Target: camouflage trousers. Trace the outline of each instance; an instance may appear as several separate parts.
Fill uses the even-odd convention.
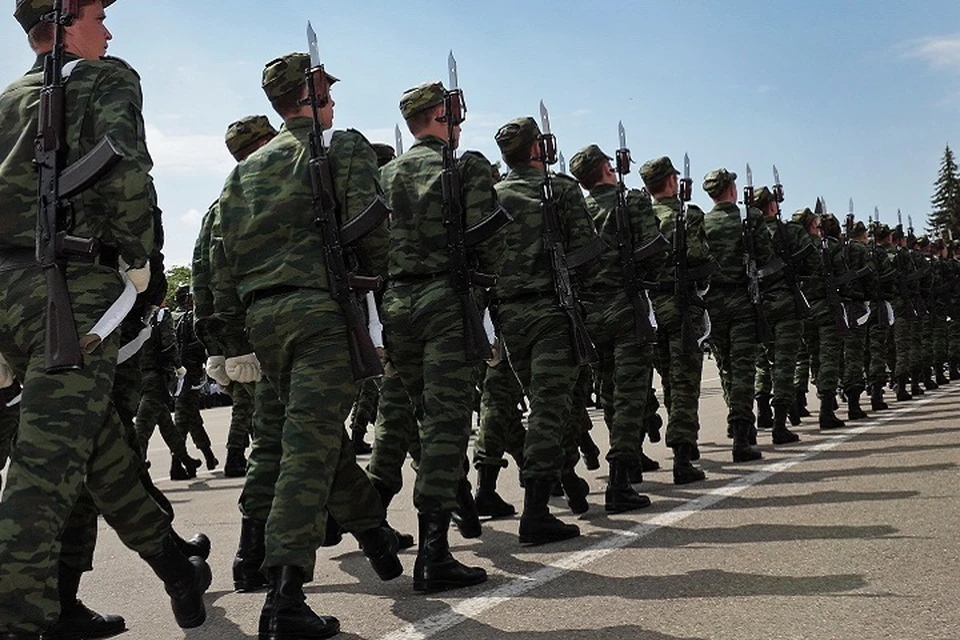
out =
[[[865,377],[864,360],[868,333],[866,327],[851,327],[842,335],[843,351],[843,368],[842,385],[844,389],[863,388],[865,384]]]
[[[274,489],[279,475],[285,414],[284,406],[273,387],[265,379],[252,385],[230,384],[230,391],[241,397],[252,387],[254,405],[252,427],[252,443],[247,460],[247,471],[238,503],[241,513],[245,516],[263,521],[267,521],[274,495]]]
[[[826,300],[812,301],[813,317],[805,321],[805,341],[811,358],[810,365],[815,379],[817,391],[820,396],[828,395],[835,396],[840,380],[841,341],[836,328],[833,312]]]
[[[185,460],[188,456],[184,434],[177,428],[171,415],[170,398],[165,373],[157,371],[147,370],[142,372],[142,390],[136,418],[136,427],[139,444],[139,449],[144,460],[148,459],[149,442],[155,429],[158,425],[161,436],[174,457]]]
[[[564,454],[563,471],[573,470],[576,466],[580,459],[579,443],[582,437],[592,429],[592,423],[589,413],[589,408],[593,383],[593,374],[590,366],[579,367],[578,376],[573,389],[571,400],[571,410],[569,414],[569,423],[563,432],[563,446]]]
[[[349,419],[349,423],[352,430],[360,430],[365,432],[368,425],[375,420],[377,412],[377,405],[380,392],[378,382],[372,379],[363,381],[359,384],[359,388],[351,412]]]
[[[609,461],[615,460],[628,464],[639,463],[643,429],[643,417],[647,408],[652,377],[653,345],[641,344],[635,334],[633,308],[624,292],[618,292],[607,301],[592,305],[588,318],[588,327],[600,357],[598,368],[601,381],[601,396],[607,425],[610,431],[610,448],[605,458]]]
[[[38,268],[0,272],[0,349],[23,384],[18,441],[12,451],[7,481],[0,504],[0,631],[36,633],[50,625],[59,615],[57,576],[61,532],[74,509],[82,486],[88,491],[98,509],[126,546],[145,556],[158,554],[169,531],[169,518],[147,494],[138,478],[139,466],[134,453],[126,443],[122,427],[109,397],[115,376],[118,336],[109,336],[93,354],[85,356],[83,369],[47,374],[44,367],[45,279]],[[113,270],[93,265],[69,265],[67,283],[76,323],[82,332],[91,327],[121,292],[121,280]]]
[[[773,342],[762,344],[758,350],[755,383],[754,387],[755,393],[765,393],[771,395],[771,406],[788,406],[793,404],[796,398],[795,375],[797,361],[802,342],[803,322],[793,313],[769,313],[768,318],[774,337]]]
[[[807,341],[810,338],[807,327],[809,320],[800,321],[802,326],[800,348],[797,355],[796,366],[794,376],[794,386],[798,394],[806,394],[809,388],[811,365],[811,353]]]
[[[479,467],[485,465],[506,468],[508,463],[504,455],[509,454],[522,469],[523,450],[526,433],[522,420],[523,414],[520,405],[523,401],[523,392],[519,382],[507,358],[505,357],[495,366],[487,366],[482,386],[479,434],[474,445],[474,466]]]
[[[914,339],[913,335],[920,328],[920,321],[910,313],[907,307],[896,307],[896,318],[893,328],[893,334],[895,354],[895,375],[899,377],[912,375],[915,367],[919,366],[919,362],[915,360],[914,345]]]
[[[180,393],[175,400],[174,422],[178,430],[184,439],[189,434],[195,446],[200,449],[208,448],[212,445],[210,439],[204,427],[203,419],[200,412],[200,390],[185,382]]]
[[[250,443],[251,435],[253,431],[254,409],[254,385],[233,383],[226,389],[232,400],[231,417],[226,443],[227,449],[246,449]]]
[[[941,313],[939,313],[931,318],[931,330],[932,334],[930,354],[931,358],[931,363],[937,365],[947,361],[948,347],[948,333],[946,317]]]
[[[573,392],[580,369],[574,364],[573,350],[567,318],[557,307],[551,293],[544,296],[522,301],[502,301],[499,306],[498,319],[511,364],[528,399],[530,410],[523,454],[524,465],[521,473],[525,480],[556,480],[563,466],[566,454],[564,448],[565,431],[574,424],[569,420],[573,399]]]
[[[409,452],[413,456],[415,463],[419,460],[420,450],[418,423],[414,407],[396,371],[392,370],[387,372],[380,380],[380,395],[374,429],[374,443],[366,471],[373,481],[383,487],[392,495],[399,493],[402,487],[402,469]]]
[[[317,548],[323,543],[327,511],[342,517],[361,530],[376,526],[384,519],[384,509],[372,485],[358,464],[344,425],[355,390],[348,354],[346,326],[339,308],[326,291],[299,289],[292,292],[258,300],[247,309],[247,330],[265,376],[284,408],[284,418],[279,433],[279,456],[274,493],[265,529],[266,551],[264,567],[297,566],[312,580]],[[279,420],[264,419],[264,424],[279,424]],[[270,436],[258,432],[257,439]]]
[[[727,423],[731,425],[744,424],[753,425],[755,421],[753,409],[755,368],[758,345],[757,329],[753,311],[743,289],[739,287],[717,289],[716,295],[723,296],[722,301],[712,300],[711,305],[712,330],[709,340],[718,368],[727,409]]]
[[[420,458],[414,490],[414,504],[419,512],[450,511],[457,507],[456,491],[463,474],[471,426],[475,364],[466,362],[461,307],[445,278],[425,283],[395,286],[385,292],[383,300],[383,315],[387,351],[401,381],[416,409],[419,423]]]
[[[888,379],[887,368],[888,340],[893,333],[892,328],[880,325],[871,320],[867,327],[867,345],[865,363],[868,384],[872,385],[876,384],[885,385]]]

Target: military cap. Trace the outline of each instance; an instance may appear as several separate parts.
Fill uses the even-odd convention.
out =
[[[773,203],[774,197],[772,191],[765,185],[754,191],[754,199],[753,206],[754,206],[762,211],[766,212],[767,208],[772,201]]]
[[[890,227],[885,224],[881,224],[875,228],[874,236],[876,240],[883,240],[890,236],[892,232]]]
[[[21,25],[25,32],[29,33],[32,28],[41,22],[41,17],[53,10],[53,0],[17,0],[14,17]],[[117,0],[103,0],[102,4],[105,9]]]
[[[852,228],[850,233],[850,237],[859,237],[864,234],[867,230],[865,224],[861,221],[856,221]]]
[[[399,108],[404,119],[408,119],[412,116],[426,109],[437,105],[443,102],[447,92],[442,83],[438,81],[434,81],[421,84],[406,91],[402,94],[399,104]]]
[[[792,222],[797,223],[805,227],[809,225],[812,221],[816,221],[819,216],[808,207],[796,211],[791,218]]]
[[[264,138],[272,138],[278,133],[270,123],[267,117],[262,115],[256,116],[248,116],[229,125],[225,135],[225,142],[228,149],[235,159],[239,161],[245,157],[245,151]]]
[[[396,155],[394,147],[385,143],[372,143],[372,146],[377,156],[378,167],[382,167],[396,157]]]
[[[731,184],[737,179],[737,174],[729,171],[724,168],[720,168],[709,172],[704,179],[702,187],[705,192],[712,197],[718,196]]]
[[[892,237],[894,241],[898,241],[904,238],[905,234],[902,228],[899,226],[892,231]]]
[[[951,241],[950,246],[954,252],[960,252],[960,239],[955,240]]]
[[[663,156],[658,158],[647,161],[641,166],[639,172],[644,183],[648,186],[671,175],[679,175],[679,171],[676,170],[669,157]]]
[[[299,87],[304,84],[306,73],[310,66],[310,56],[305,53],[291,53],[275,59],[266,64],[262,75],[262,87],[269,100],[274,100]],[[327,80],[329,84],[337,83],[338,79],[326,72]]]
[[[506,154],[531,145],[540,136],[541,132],[539,127],[534,119],[529,116],[512,120],[500,127],[494,137],[502,153]]]
[[[176,288],[174,297],[177,304],[181,306],[185,304],[189,297],[191,292],[189,284],[181,284]]]
[[[578,151],[571,159],[569,165],[571,174],[579,181],[581,181],[601,164],[609,162],[614,159],[607,155],[595,144],[591,144]]]
[[[916,245],[920,248],[925,248],[930,245],[930,239],[925,233],[916,239]]]

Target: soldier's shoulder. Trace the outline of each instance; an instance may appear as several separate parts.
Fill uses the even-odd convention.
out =
[[[704,210],[698,205],[693,203],[687,204],[687,212],[688,220],[691,216],[703,218],[705,214]]]
[[[648,208],[652,206],[652,199],[649,194],[645,189],[634,189],[628,189],[626,196],[628,204],[639,206],[644,208]]]
[[[121,58],[110,56],[105,56],[97,60],[84,60],[74,61],[65,66],[65,73],[69,75],[70,81],[74,81],[87,77],[93,77],[106,78],[116,82],[124,83],[139,87],[141,79],[136,70],[127,62]]]
[[[335,149],[342,150],[366,150],[368,147],[370,151],[375,152],[371,144],[364,134],[355,129],[336,130],[331,137],[331,150]]]

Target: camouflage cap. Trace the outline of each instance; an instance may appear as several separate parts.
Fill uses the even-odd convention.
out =
[[[246,153],[252,146],[265,138],[272,138],[278,133],[271,124],[266,116],[262,115],[248,116],[229,125],[225,135],[225,143],[232,156],[238,161],[242,160],[249,153]]]
[[[14,17],[20,24],[25,32],[29,33],[32,28],[41,22],[42,16],[53,11],[53,0],[17,0],[16,4]],[[102,4],[105,9],[117,0],[103,0]]]
[[[931,241],[929,237],[925,233],[916,239],[916,244],[918,248],[925,248],[929,246]]]
[[[724,168],[720,168],[711,171],[705,176],[702,187],[705,192],[712,197],[718,196],[731,184],[737,179],[737,174],[729,171]]]
[[[797,223],[805,227],[811,223],[817,221],[819,217],[815,212],[808,207],[796,211],[793,215],[791,219],[792,222]]]
[[[262,75],[262,87],[269,100],[274,100],[299,87],[304,84],[307,71],[310,67],[310,56],[305,53],[291,53],[268,62],[265,66]],[[325,72],[329,84],[334,84],[339,79]]]
[[[396,153],[394,147],[388,144],[378,142],[371,145],[376,153],[377,159],[378,167],[382,167],[396,157]]]
[[[595,144],[591,144],[579,150],[571,159],[569,165],[571,174],[580,182],[593,171],[602,163],[608,163],[614,159],[607,155]]]
[[[502,153],[506,154],[531,145],[540,136],[541,132],[537,122],[531,117],[525,117],[512,120],[500,127],[494,137]]]
[[[648,186],[670,175],[679,175],[680,172],[676,170],[669,157],[663,156],[658,158],[649,160],[641,166],[639,172],[644,183]]]
[[[436,81],[421,84],[406,91],[402,94],[399,104],[399,108],[404,119],[408,119],[412,116],[426,109],[437,105],[443,102],[446,94],[446,90],[441,82]]]
[[[771,190],[766,185],[754,190],[754,201],[752,205],[764,212],[765,212],[769,206],[774,200],[774,196]]]
[[[864,234],[865,234],[867,230],[865,224],[861,221],[856,221],[852,227],[850,231],[850,237],[859,237]]]
[[[892,232],[891,228],[885,224],[881,224],[875,227],[874,236],[876,240],[883,240],[891,236]]]
[[[898,242],[905,238],[905,231],[899,226],[893,230],[891,235],[893,240]]]

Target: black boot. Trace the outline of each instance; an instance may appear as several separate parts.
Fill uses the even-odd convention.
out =
[[[461,536],[468,539],[481,537],[482,531],[478,510],[469,481],[464,476],[459,482],[456,495],[457,499],[457,508],[451,512],[451,519],[457,528]]]
[[[326,521],[323,542],[321,543],[321,547],[333,547],[339,545],[343,538],[343,528],[335,518],[328,511]]]
[[[890,407],[885,403],[883,395],[883,383],[877,382],[872,384],[870,391],[871,408],[875,411],[887,410]]]
[[[355,535],[364,554],[368,559],[372,567],[382,581],[389,581],[402,574],[403,568],[397,554],[399,547],[399,542],[395,531],[388,526],[381,525]]]
[[[734,436],[732,450],[733,462],[738,463],[754,461],[762,458],[762,452],[758,447],[750,443],[750,432],[752,425],[746,422],[739,422],[733,425]]]
[[[945,375],[943,370],[943,366],[940,362],[934,366],[935,382],[940,386],[947,385],[950,381]]]
[[[215,456],[213,452],[211,447],[207,446],[199,448],[203,456],[208,470],[214,470],[219,464],[219,460]]]
[[[579,447],[584,460],[584,463],[587,470],[596,470],[600,468],[599,456],[601,451],[592,438],[589,431],[584,431],[581,435],[579,443]]]
[[[419,532],[419,547],[414,569],[414,590],[421,592],[436,592],[479,584],[487,581],[487,575],[484,569],[476,567],[469,567],[456,560],[450,553],[447,535],[451,519],[450,512],[435,511],[418,514]]]
[[[674,461],[673,470],[674,484],[681,485],[701,481],[706,479],[705,473],[699,468],[692,464],[692,457],[695,446],[687,443],[683,443],[672,447],[674,454]]]
[[[352,436],[351,441],[356,455],[369,455],[372,451],[372,446],[365,442],[364,438],[366,434],[366,428],[356,427],[352,429]]]
[[[860,399],[863,392],[863,387],[859,386],[854,386],[846,389],[846,393],[848,408],[848,419],[852,421],[866,418],[869,416],[862,409],[860,405]]]
[[[605,511],[614,513],[618,513],[643,508],[650,506],[651,502],[648,496],[640,494],[631,487],[629,473],[631,466],[639,466],[639,462],[628,464],[624,461],[614,459],[609,462],[610,471],[608,484],[605,493]]]
[[[196,477],[195,470],[191,475],[177,457],[171,457],[170,479],[176,481],[185,481]]]
[[[956,380],[960,379],[960,360],[951,360],[949,364],[949,380]]]
[[[515,507],[504,500],[497,492],[497,480],[501,467],[483,464],[477,467],[478,483],[475,498],[476,505],[479,515],[489,517],[494,519],[508,517],[515,515],[516,511]]]
[[[798,413],[800,418],[808,417],[812,416],[808,409],[807,397],[805,392],[799,390],[797,393]]]
[[[797,426],[801,423],[800,408],[799,402],[796,398],[788,407],[788,412],[787,416],[792,426]]]
[[[586,480],[578,476],[573,469],[561,473],[561,485],[567,498],[567,502],[569,507],[573,513],[578,515],[586,512],[589,508],[589,504],[587,500],[590,490],[589,485]]]
[[[77,597],[82,572],[70,567],[61,562],[58,566],[58,585],[60,605],[60,615],[56,622],[42,634],[45,640],[81,640],[99,638],[107,638],[120,634],[126,630],[124,618],[116,615],[102,615],[86,607]]]
[[[211,547],[211,543],[208,537],[202,533],[198,533],[189,540],[185,540],[176,533],[176,531],[171,531],[171,534],[179,550],[187,557],[199,556],[205,560],[209,558]]]
[[[657,413],[652,413],[644,418],[642,426],[646,434],[649,441],[654,444],[660,442],[662,437],[661,432],[663,421],[661,416]]]
[[[303,590],[304,577],[300,567],[284,566],[269,568],[270,588],[260,617],[259,640],[292,640],[329,638],[339,633],[340,629],[339,621],[335,617],[318,615],[308,607]]]
[[[777,404],[773,406],[773,417],[772,440],[774,445],[790,444],[800,441],[800,437],[786,426],[788,406],[784,404]]]
[[[226,461],[224,465],[223,472],[225,477],[243,477],[246,475],[247,461],[245,457],[243,448],[235,447],[228,447],[227,452]]]
[[[922,382],[926,390],[935,390],[940,387],[933,378],[932,368],[928,366],[922,368],[922,375],[923,379]]]
[[[837,417],[833,408],[835,400],[834,394],[826,393],[820,394],[820,407],[818,416],[820,430],[826,430],[846,427],[845,423]]]
[[[758,393],[755,395],[757,408],[756,428],[760,430],[767,430],[772,428],[773,424],[773,416],[770,403],[770,393]]]
[[[898,376],[896,384],[896,401],[908,401],[914,399],[907,387],[908,383],[907,376]]]
[[[241,533],[237,552],[233,562],[233,576],[235,592],[250,592],[257,591],[267,586],[268,581],[261,571],[261,566],[265,557],[265,521],[243,516],[241,522]]]
[[[170,598],[173,611],[177,624],[182,628],[193,628],[202,625],[206,617],[203,595],[209,586],[212,578],[210,569],[205,560],[198,556],[187,558],[178,548],[172,536],[167,536],[163,549],[159,554],[143,558],[164,584],[165,589]]]
[[[529,479],[525,481],[524,505],[520,520],[519,531],[519,543],[526,545],[538,545],[570,539],[580,535],[579,526],[564,523],[550,513],[548,503],[554,481],[547,479]]]
[[[910,391],[911,395],[915,396],[924,395],[924,391],[921,386],[920,374],[916,370],[911,378],[911,386]]]
[[[385,513],[394,496],[393,492],[390,490],[378,480],[371,479],[371,482],[380,497]],[[406,549],[413,547],[415,543],[412,535],[399,532],[394,529],[398,539],[400,551]],[[389,526],[385,517],[383,524]]]
[[[641,472],[650,472],[659,470],[661,466],[659,462],[650,458],[641,450],[640,455],[640,466],[638,467]],[[631,470],[631,477],[633,477],[633,470]],[[631,482],[635,482],[632,479]]]

